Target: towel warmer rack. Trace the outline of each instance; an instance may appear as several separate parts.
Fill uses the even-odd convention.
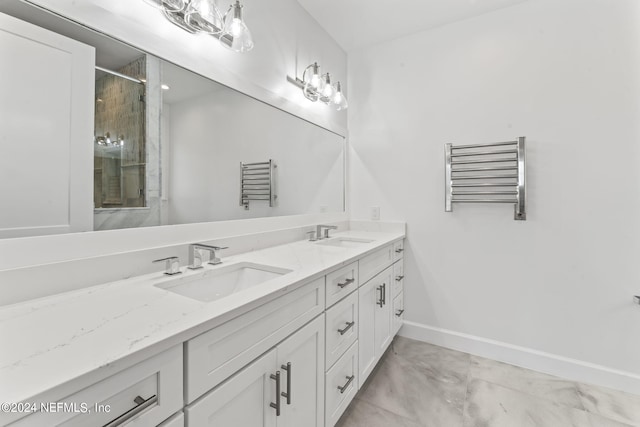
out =
[[[277,166],[273,160],[271,159],[266,162],[246,163],[240,162],[240,206],[244,206],[248,211],[250,201],[268,201],[270,208],[274,206],[276,198],[274,180],[275,182],[275,175],[274,170]]]
[[[514,203],[514,220],[526,220],[525,141],[525,137],[520,137],[514,141],[469,145],[453,145],[449,143],[445,144],[445,212],[451,212],[454,203]]]

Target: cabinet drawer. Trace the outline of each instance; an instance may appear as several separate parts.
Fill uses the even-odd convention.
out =
[[[352,293],[352,294],[331,308],[326,313],[326,342],[325,346],[326,352],[326,366],[328,370],[353,343],[357,340],[358,322],[358,293]]]
[[[394,243],[393,246],[393,260],[396,261],[402,258],[403,257],[404,249],[404,242],[405,241],[401,240],[399,241]]]
[[[331,306],[353,291],[359,286],[358,273],[358,262],[355,262],[326,275],[326,308]]]
[[[404,277],[404,260],[400,259],[394,263],[393,268],[392,297],[396,297],[399,293],[403,291]]]
[[[185,427],[184,413],[181,411],[170,418],[166,420],[161,424],[157,427]]]
[[[182,372],[183,368],[182,345],[179,345],[137,364],[65,398],[58,401],[67,404],[66,409],[53,412],[38,412],[17,421],[11,426],[41,426],[45,425],[70,427],[103,426],[120,417],[128,419],[130,424],[139,427],[156,426],[183,407],[183,379]],[[83,405],[87,405],[91,413],[79,413],[82,409]]]
[[[363,258],[359,262],[359,273],[360,285],[364,284],[380,272],[391,265],[394,258],[393,245],[389,245]]]
[[[325,382],[326,386],[325,392],[326,412],[326,427],[333,427],[337,422],[357,392],[358,386],[358,344],[357,340],[327,373]]]
[[[397,334],[403,324],[404,314],[404,299],[403,292],[402,292],[394,298],[393,305],[393,310],[392,329],[393,335]]]
[[[272,347],[319,314],[323,312],[325,306],[324,291],[324,276],[304,286],[225,323],[186,342],[185,347],[186,402],[190,403],[207,391],[214,387]]]

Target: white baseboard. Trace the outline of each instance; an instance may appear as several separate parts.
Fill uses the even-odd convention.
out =
[[[539,351],[502,342],[408,321],[405,321],[399,335],[409,338],[495,360],[575,381],[607,387],[635,394],[640,396],[640,375],[622,371],[591,363]]]

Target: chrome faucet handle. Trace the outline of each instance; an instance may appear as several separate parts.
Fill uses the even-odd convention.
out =
[[[314,230],[305,233],[309,235],[309,241],[313,241],[311,242],[317,241],[316,235],[316,231],[312,231]]]
[[[152,261],[152,263],[165,262],[165,268],[164,275],[175,275],[181,273],[180,268],[180,264],[178,256],[172,256],[165,258],[159,259]]]
[[[638,296],[634,296],[634,301],[635,303],[640,305],[640,295],[636,295]]]

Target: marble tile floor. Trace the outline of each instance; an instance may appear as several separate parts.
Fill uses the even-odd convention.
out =
[[[640,426],[640,397],[606,388],[579,383],[472,355],[401,337],[397,337],[338,423],[337,427],[571,427],[619,427]]]

